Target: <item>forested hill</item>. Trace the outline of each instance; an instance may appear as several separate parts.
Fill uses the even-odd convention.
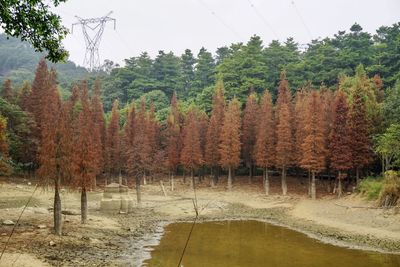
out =
[[[31,81],[34,76],[35,70],[40,59],[44,57],[45,55],[41,53],[35,52],[34,48],[27,42],[21,42],[19,39],[11,37],[7,38],[6,34],[0,34],[0,81],[7,79],[11,79],[14,85],[18,87],[26,80]],[[85,68],[76,66],[74,62],[68,61],[69,62],[54,64],[48,62],[48,65],[57,69],[59,83],[64,93],[68,94],[72,82],[81,79],[87,78],[88,74],[89,74]]]
[[[259,36],[253,36],[246,44],[238,43],[218,48],[214,55],[203,48],[199,51],[186,50],[182,55],[175,55],[170,52],[161,51],[153,60],[147,53],[125,60],[125,67],[115,69],[103,81],[105,110],[110,110],[113,100],[118,98],[122,105],[146,93],[150,93],[152,98],[167,99],[163,105],[167,106],[173,91],[177,92],[179,99],[194,102],[206,111],[210,110],[213,90],[217,77],[222,77],[225,85],[225,95],[229,99],[235,95],[243,103],[250,89],[260,93],[267,87],[274,96],[281,71],[285,68],[291,91],[311,81],[315,87],[319,87],[322,83],[329,87],[336,86],[339,75],[354,75],[357,66],[362,63],[369,77],[379,74],[382,78],[385,88],[392,87],[400,75],[400,22],[391,26],[382,26],[373,35],[364,31],[360,25],[354,24],[349,31],[341,31],[332,37],[312,41],[306,50],[301,50],[299,45],[292,37],[281,43],[275,40],[269,44],[264,44]]]
[[[213,91],[217,79],[221,76],[225,85],[225,96],[229,99],[235,96],[243,103],[250,90],[260,93],[266,88],[270,90],[274,99],[281,70],[285,70],[292,91],[310,82],[317,88],[322,84],[335,88],[341,75],[354,75],[357,66],[362,63],[368,76],[380,75],[386,88],[391,88],[400,77],[400,22],[391,26],[381,26],[374,35],[366,32],[356,23],[346,31],[340,31],[332,37],[312,41],[304,50],[292,37],[283,42],[274,41],[265,45],[259,36],[253,36],[246,44],[238,43],[218,48],[215,52],[203,48],[199,51],[186,50],[182,55],[176,55],[171,52],[161,51],[152,59],[145,51],[140,55],[126,59],[124,67],[113,68],[110,74],[102,73],[103,101],[105,110],[110,112],[113,100],[118,99],[122,107],[126,104],[138,99],[144,95],[147,101],[155,101],[156,110],[166,114],[173,91],[177,92],[179,99],[188,103],[194,102],[203,110],[210,111]],[[35,67],[42,55],[36,52],[28,45],[12,38],[7,40],[4,35],[0,35],[0,79],[9,78],[18,85],[23,79],[32,80]],[[68,95],[72,82],[95,75],[88,73],[83,67],[78,67],[72,62],[56,65],[58,77],[64,96]]]

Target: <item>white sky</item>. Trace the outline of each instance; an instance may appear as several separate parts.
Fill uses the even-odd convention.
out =
[[[400,0],[280,0],[134,0],[69,0],[61,5],[55,10],[63,19],[64,25],[70,28],[72,23],[76,22],[75,15],[85,18],[100,17],[113,10],[112,16],[117,20],[115,31],[112,23],[107,24],[100,47],[100,54],[101,62],[106,58],[122,64],[123,59],[138,55],[143,51],[148,51],[153,58],[159,50],[172,51],[179,56],[187,48],[191,49],[195,55],[202,46],[214,53],[217,47],[228,45],[234,42],[247,42],[253,34],[260,35],[266,45],[277,36],[282,41],[289,37],[294,37],[299,44],[306,44],[313,38],[331,36],[341,30],[348,30],[354,22],[359,23],[366,31],[374,33],[377,28],[383,25],[390,25],[400,21]],[[73,35],[68,36],[64,42],[65,46],[70,52],[70,59],[80,65],[83,63],[85,48],[83,36],[80,28],[75,28]]]

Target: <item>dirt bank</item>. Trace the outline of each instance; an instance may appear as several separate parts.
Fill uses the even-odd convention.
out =
[[[166,186],[168,197],[164,196],[158,183],[143,186],[143,203],[130,214],[106,215],[98,212],[101,190],[89,193],[89,222],[81,226],[79,213],[80,197],[78,193],[63,191],[62,195],[63,207],[76,215],[64,215],[63,236],[59,237],[52,234],[52,215],[51,211],[53,192],[38,190],[34,195],[31,203],[24,213],[6,250],[8,261],[0,260],[0,266],[26,266],[25,261],[33,263],[37,266],[134,266],[146,252],[141,249],[151,243],[155,236],[162,232],[161,223],[183,220],[191,220],[194,216],[193,203],[194,193],[188,186],[177,180],[175,192],[171,192],[169,186]],[[248,184],[247,178],[237,179],[231,192],[226,192],[224,179],[216,188],[211,188],[206,180],[199,184],[196,192],[200,213],[200,220],[249,219],[266,220],[296,229],[328,242],[351,246],[356,246],[393,252],[400,252],[400,215],[393,210],[371,209],[372,204],[352,195],[338,200],[333,196],[324,193],[324,186],[321,182],[318,187],[319,197],[316,201],[309,200],[305,194],[306,186],[297,179],[288,179],[290,196],[280,196],[279,179],[274,178],[272,182],[272,196],[264,196],[260,178],[254,180],[252,184]],[[15,184],[3,179],[0,185],[0,220],[11,220],[16,222],[23,206],[35,188],[22,179]],[[0,225],[0,243],[3,248],[13,226]],[[131,193],[135,198],[133,189]]]

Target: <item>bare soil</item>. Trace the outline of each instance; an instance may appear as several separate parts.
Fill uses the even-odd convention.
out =
[[[52,219],[53,191],[38,189],[23,214],[6,248],[6,252],[0,262],[1,266],[138,266],[146,253],[146,245],[154,241],[156,236],[162,231],[162,225],[169,222],[193,220],[195,214],[193,206],[194,191],[190,189],[189,181],[184,185],[181,178],[175,181],[175,191],[171,192],[167,177],[164,181],[167,197],[163,195],[159,181],[142,186],[142,204],[135,207],[133,212],[129,214],[106,215],[100,212],[99,207],[102,194],[101,188],[88,194],[89,220],[84,226],[80,222],[80,192],[61,191],[62,208],[75,215],[63,215],[63,233],[61,237],[54,235],[52,229]],[[308,198],[306,179],[288,177],[288,196],[281,196],[280,181],[279,177],[273,177],[271,184],[271,195],[267,196],[263,193],[261,177],[255,177],[250,185],[247,177],[236,177],[231,193],[226,190],[226,180],[222,178],[216,187],[211,188],[208,179],[197,183],[196,195],[200,213],[199,220],[254,219],[267,221],[295,229],[323,241],[345,246],[400,253],[400,215],[397,209],[386,210],[373,208],[375,203],[366,201],[349,191],[341,200],[326,192],[327,184],[318,180],[318,199],[313,201]],[[24,206],[34,190],[34,185],[28,185],[29,181],[21,178],[1,178],[0,183],[0,221],[9,220],[16,222]],[[11,233],[13,226],[0,225],[0,248],[3,248]],[[135,191],[132,187],[130,194],[136,199]]]

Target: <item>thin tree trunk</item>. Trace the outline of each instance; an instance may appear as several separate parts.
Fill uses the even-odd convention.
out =
[[[146,185],[147,183],[146,177],[146,173],[144,170],[143,177],[143,185]]]
[[[315,172],[313,171],[312,170],[311,186],[311,197],[314,201],[316,198],[316,191],[315,176]]]
[[[171,178],[171,191],[174,191],[174,173],[172,173]]]
[[[87,198],[86,187],[83,187],[81,191],[81,223],[84,224],[86,223],[87,219],[87,214],[88,210],[87,203]]]
[[[230,166],[228,169],[228,190],[231,191],[232,187],[232,169]]]
[[[193,169],[191,167],[190,174],[190,186],[193,190],[194,188],[194,181],[195,177],[194,179]]]
[[[122,184],[122,176],[120,171],[118,179],[120,187]]]
[[[62,223],[61,204],[61,200],[59,192],[60,182],[60,178],[58,177],[55,182],[55,186],[54,205],[54,211],[53,209],[54,215],[54,228],[55,232],[57,235],[61,236],[62,232]]]
[[[252,166],[250,163],[249,168],[249,184],[253,183],[252,182],[252,180],[253,174]]]
[[[282,192],[284,196],[287,194],[287,190],[286,175],[286,168],[287,167],[283,166],[282,171]]]
[[[338,180],[338,191],[337,189],[338,193],[338,197],[339,199],[342,195],[342,190],[341,175],[341,171],[339,171]]]
[[[311,197],[311,172],[309,168],[308,170],[308,181],[307,185],[308,189],[308,196]]]
[[[141,187],[141,182],[139,177],[136,177],[136,186],[137,202],[140,207],[141,201],[141,192],[140,185]]]
[[[266,166],[264,172],[264,183],[265,193],[268,197],[269,193],[269,182],[268,169]]]
[[[356,167],[356,186],[360,185],[359,184],[359,178],[360,180],[359,173],[359,167]]]
[[[183,183],[186,184],[186,172],[187,171],[183,170]]]

